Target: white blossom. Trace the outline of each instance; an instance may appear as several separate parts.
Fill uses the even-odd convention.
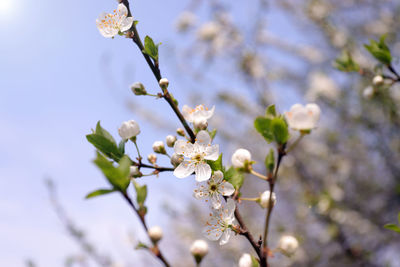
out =
[[[187,141],[179,140],[175,143],[174,148],[176,154],[185,156],[189,160],[184,160],[174,171],[174,175],[179,178],[184,178],[190,175],[195,171],[196,177],[196,181],[201,182],[210,179],[211,175],[211,168],[206,162],[206,160],[210,160],[214,161],[218,159],[219,155],[219,145],[211,145],[211,139],[207,131],[200,131],[197,135],[195,143],[193,144]]]
[[[291,107],[290,111],[284,113],[287,122],[290,128],[297,130],[310,130],[315,128],[320,116],[320,109],[318,105],[314,104],[308,104],[304,106],[300,104],[296,104]]]
[[[202,258],[206,255],[208,254],[209,248],[208,243],[203,240],[196,240],[191,246],[190,251],[193,256]]]
[[[236,168],[241,168],[245,167],[245,165],[251,162],[251,154],[248,150],[241,148],[235,151],[231,158],[232,165]]]
[[[127,121],[123,122],[121,126],[118,130],[119,134],[121,137],[121,138],[126,140],[136,136],[140,133],[140,128],[138,124],[133,120],[129,120],[131,121]]]
[[[242,254],[242,255],[239,260],[238,266],[241,267],[252,267],[252,259],[250,254],[246,253]]]
[[[96,21],[97,27],[102,35],[107,38],[112,38],[120,32],[124,32],[130,29],[134,21],[133,17],[127,17],[128,11],[125,5],[121,3],[114,11],[110,14],[103,12]]]
[[[234,200],[228,199],[227,203],[221,206],[221,208],[217,210],[213,210],[210,214],[210,219],[207,221],[205,229],[203,230],[203,234],[209,239],[215,241],[219,240],[219,244],[222,245],[226,244],[229,240],[232,234],[232,229],[230,229],[236,225],[236,220],[234,216],[234,212],[236,207]]]
[[[221,206],[221,199],[220,195],[225,196],[231,196],[235,191],[233,185],[223,179],[223,173],[220,171],[215,171],[211,178],[206,182],[205,182],[196,189],[194,191],[194,197],[197,199],[202,199],[207,198],[206,201],[210,200],[213,208],[218,210]]]
[[[205,105],[198,105],[193,109],[186,105],[185,104],[182,108],[182,113],[186,121],[194,123],[195,121],[206,120],[207,120],[212,117],[215,109],[214,105],[210,110],[209,108],[204,106]]]
[[[163,234],[161,227],[157,226],[153,226],[155,227],[151,227],[148,231],[148,234],[150,238],[154,243],[158,242],[162,238]]]
[[[295,253],[299,245],[298,240],[294,237],[290,235],[285,235],[281,237],[278,243],[278,248],[285,254],[290,256],[291,255]]]
[[[270,192],[271,191],[267,190],[263,192],[260,197],[260,203],[261,207],[266,208],[268,208],[270,199]],[[273,207],[276,203],[276,195],[273,191],[272,196],[272,205]]]

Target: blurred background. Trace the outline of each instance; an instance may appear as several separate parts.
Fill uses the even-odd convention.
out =
[[[209,127],[219,129],[215,143],[219,143],[227,165],[233,150],[242,147],[249,149],[257,163],[256,171],[264,172],[262,163],[269,147],[253,129],[253,118],[264,113],[267,104],[275,103],[281,113],[296,103],[317,102],[322,110],[320,127],[303,141],[283,163],[277,187],[277,204],[272,217],[271,246],[275,246],[282,233],[292,234],[300,240],[300,249],[291,259],[278,254],[270,260],[272,266],[400,266],[400,239],[398,234],[383,228],[384,223],[395,222],[400,208],[400,88],[399,84],[375,86],[372,94],[364,93],[381,68],[362,46],[371,38],[376,39],[385,33],[394,58],[394,67],[400,71],[399,2],[394,0],[307,0],[251,1],[199,0],[131,1],[131,9],[142,37],[149,34],[160,46],[160,67],[163,76],[169,78],[171,91],[181,104],[217,106]],[[143,58],[133,43],[123,37],[105,39],[98,32],[94,21],[102,11],[113,11],[118,2],[111,0],[84,1],[16,0],[0,0],[0,121],[2,128],[0,143],[0,266],[161,266],[148,252],[133,249],[139,241],[148,242],[135,215],[117,194],[84,201],[87,192],[106,186],[106,180],[92,162],[96,153],[85,137],[98,121],[118,139],[117,130],[123,120],[135,119],[142,126],[138,141],[144,156],[152,152],[151,145],[181,127],[165,102],[148,97],[136,97],[130,92],[129,85],[140,80],[152,94],[158,92],[158,87]],[[190,243],[201,237],[201,229],[208,214],[206,203],[193,200],[194,178],[178,179],[166,172],[157,177],[147,177],[139,182],[149,185],[147,224],[162,226],[165,236],[160,247],[173,266],[195,266],[189,251]],[[213,247],[202,266],[235,266],[242,252],[253,252],[243,237],[236,236],[224,247],[208,242]],[[242,203],[239,207],[253,234],[261,233],[265,214],[256,203]],[[349,51],[365,74],[339,72],[331,64],[343,51]],[[267,188],[253,177],[246,177],[243,196],[255,197]],[[167,167],[169,160],[160,157],[159,164]],[[128,153],[134,158],[134,149],[128,146]]]

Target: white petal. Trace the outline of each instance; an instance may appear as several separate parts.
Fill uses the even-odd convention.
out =
[[[219,195],[220,194],[212,194],[210,198],[211,200],[212,207],[215,209],[219,209],[221,206],[221,201]]]
[[[179,178],[184,178],[190,175],[194,172],[195,168],[195,164],[188,161],[183,161],[174,171],[174,175]]]
[[[199,163],[195,168],[196,177],[196,181],[200,182],[205,181],[209,179],[210,179],[212,171],[210,166],[208,164],[204,163]]]
[[[219,244],[222,245],[226,244],[229,240],[232,233],[232,230],[229,228],[227,228],[224,232],[220,240]]]
[[[228,182],[224,181],[221,185],[220,183],[219,190],[219,192],[224,196],[231,196],[235,191],[235,187],[234,189],[233,185]]]
[[[120,31],[123,32],[128,31],[131,27],[133,23],[134,20],[133,17],[128,17],[124,19],[121,23],[120,27]]]
[[[182,108],[182,115],[184,116],[185,120],[189,121],[187,122],[191,122],[195,121],[193,119],[193,109],[186,105],[185,104]]]
[[[213,177],[213,181],[218,184],[220,184],[222,182],[223,178],[223,173],[220,171],[215,171]]]
[[[213,145],[211,146],[207,146],[205,149],[206,156],[204,158],[208,160],[212,160],[214,161],[218,159],[219,157],[219,145]]]
[[[185,155],[186,157],[190,157],[193,152],[193,144],[190,143],[190,142],[183,140],[179,140],[175,142],[174,147],[174,152],[179,155]]]
[[[202,131],[199,132],[196,137],[196,143],[202,145],[206,146],[210,144],[211,143],[211,139],[210,136],[207,131],[202,130]]]

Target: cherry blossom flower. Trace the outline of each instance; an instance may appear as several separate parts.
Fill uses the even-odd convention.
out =
[[[205,224],[207,225],[203,231],[204,236],[211,240],[215,241],[219,240],[219,244],[222,245],[226,244],[229,240],[232,234],[232,227],[235,227],[236,223],[236,220],[234,216],[234,212],[236,207],[234,200],[228,199],[226,205],[222,205],[221,208],[210,213],[210,217],[209,221]]]
[[[303,131],[310,130],[315,128],[320,116],[320,109],[318,105],[314,104],[308,104],[304,106],[300,104],[296,104],[291,107],[290,111],[284,113],[287,122],[290,128],[297,130]]]
[[[204,106],[205,105],[198,105],[193,109],[186,105],[185,104],[182,108],[182,113],[185,119],[189,122],[193,123],[196,121],[200,121],[207,120],[212,117],[215,109],[214,105],[210,110],[209,108]]]
[[[97,27],[102,35],[107,38],[112,38],[120,32],[124,32],[130,29],[134,21],[133,17],[127,17],[128,11],[124,4],[119,4],[116,10],[115,10],[110,14],[103,12],[96,21]]]
[[[190,175],[195,171],[196,177],[196,181],[201,182],[210,179],[212,171],[210,166],[206,162],[206,160],[210,160],[214,161],[218,159],[219,155],[219,145],[211,145],[211,139],[207,131],[200,131],[197,135],[195,143],[193,144],[187,141],[181,140],[176,141],[174,146],[175,154],[182,155],[189,159],[183,161],[174,171],[174,175],[179,178],[184,178]]]
[[[221,206],[221,199],[220,195],[225,196],[231,196],[235,191],[233,185],[228,182],[223,180],[223,173],[220,171],[215,171],[210,180],[199,186],[199,188],[194,190],[194,197],[197,199],[201,199],[206,198],[210,200],[213,208],[218,210]]]

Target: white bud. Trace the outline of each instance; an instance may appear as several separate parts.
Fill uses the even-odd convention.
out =
[[[246,253],[244,253],[239,260],[238,266],[241,267],[252,267],[252,259],[250,254]]]
[[[155,227],[151,227],[148,231],[148,234],[152,242],[156,243],[163,238],[163,233],[161,227],[157,226],[153,226]]]
[[[242,148],[237,150],[236,150],[234,154],[232,156],[231,161],[234,167],[237,168],[241,168],[245,167],[245,165],[250,163],[251,161],[251,153],[247,150]]]
[[[263,192],[260,197],[260,201],[259,203],[262,208],[268,208],[269,204],[270,196],[270,191],[268,190],[264,192]],[[274,192],[272,194],[272,205],[274,206],[276,203],[276,196]]]
[[[136,83],[132,84],[130,88],[131,88],[132,92],[136,95],[146,95],[147,93],[147,92],[143,84],[139,82],[134,82]]]
[[[196,240],[192,245],[190,249],[191,254],[196,258],[200,258],[200,262],[202,258],[208,254],[209,248],[208,244],[203,240]]]
[[[206,130],[208,126],[208,123],[206,119],[204,118],[198,118],[200,119],[195,119],[193,123],[194,127],[197,129],[202,130]]]
[[[156,153],[165,154],[166,152],[165,147],[163,141],[156,141],[154,142],[152,147],[154,152]]]
[[[371,99],[373,96],[375,92],[374,93],[374,88],[371,86],[366,87],[363,91],[363,97],[366,99]]]
[[[155,164],[157,161],[157,155],[153,154],[149,154],[147,158],[148,160],[151,164]]]
[[[380,75],[376,75],[373,79],[372,81],[373,85],[378,86],[383,84],[384,82],[384,80],[382,76]]]
[[[177,134],[181,136],[185,136],[185,132],[184,129],[180,128],[177,128],[176,133],[177,131]]]
[[[136,137],[140,132],[140,128],[138,124],[133,120],[129,120],[131,121],[126,121],[122,123],[121,127],[118,129],[119,135],[120,135],[122,139],[129,139],[133,137]]]
[[[168,147],[173,147],[177,139],[176,136],[170,135],[169,134],[166,138],[166,143]]]
[[[160,78],[159,84],[161,88],[167,88],[169,84],[169,82],[167,78],[162,78],[161,80]]]
[[[175,167],[177,167],[182,161],[183,163],[184,158],[183,156],[175,153],[171,156],[171,160],[170,160],[172,165]]]
[[[291,255],[295,253],[299,245],[298,240],[294,237],[289,235],[285,235],[281,237],[278,244],[278,248],[285,254],[290,256]]]
[[[131,166],[130,169],[130,176],[133,177],[141,177],[142,175],[142,173],[140,172],[138,167],[136,166]]]

